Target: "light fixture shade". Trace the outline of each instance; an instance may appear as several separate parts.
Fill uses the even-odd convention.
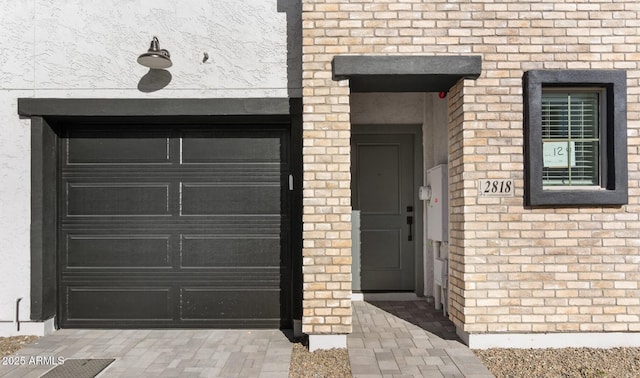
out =
[[[146,67],[153,69],[163,69],[171,67],[172,63],[170,59],[170,54],[167,50],[159,48],[159,43],[158,38],[154,36],[151,42],[149,50],[147,52],[140,55],[137,60],[138,63]]]

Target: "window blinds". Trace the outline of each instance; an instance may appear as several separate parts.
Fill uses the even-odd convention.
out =
[[[599,121],[599,92],[542,91],[542,132],[543,154],[543,186],[592,186],[599,185],[599,144],[600,140]]]

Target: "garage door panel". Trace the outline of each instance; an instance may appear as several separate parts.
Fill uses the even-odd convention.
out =
[[[197,127],[147,124],[143,127],[114,125],[114,131],[106,127],[62,126],[63,137],[59,152],[67,158],[60,160],[59,239],[60,318],[62,327],[279,327],[289,312],[287,301],[290,284],[282,280],[288,276],[288,193],[285,187],[288,175],[287,146],[288,137],[285,127],[233,125],[229,126],[201,125]]]
[[[223,163],[253,162],[268,163],[279,163],[281,156],[281,142],[278,136],[269,138],[241,137],[232,137],[226,136],[212,138],[210,134],[203,137],[191,134],[182,138],[181,148],[182,162],[184,164]]]
[[[80,287],[69,287],[66,292],[67,296],[67,319],[71,321],[108,319],[113,320],[171,320],[173,316],[172,311],[172,299],[170,287],[106,287]]]
[[[66,268],[112,268],[171,267],[170,256],[170,235],[107,235],[103,234],[97,235],[80,235],[73,234],[67,235],[66,252]]]
[[[249,183],[238,185],[227,185],[215,183],[195,183],[183,182],[180,193],[181,199],[181,215],[227,215],[231,214],[244,215],[279,215],[281,211],[280,199],[281,193],[280,183]]]
[[[187,320],[214,319],[249,319],[278,320],[280,316],[280,308],[279,304],[280,294],[279,290],[262,290],[222,289],[195,287],[186,287],[181,290],[182,306],[181,318]]]
[[[117,165],[122,164],[126,165],[137,164],[165,164],[170,162],[170,138],[164,137],[140,137],[131,136],[127,138],[114,136],[110,137],[100,137],[76,136],[66,139],[66,150],[67,164],[113,164]]]
[[[181,263],[182,267],[200,268],[205,267],[276,267],[280,265],[279,253],[281,246],[279,235],[273,236],[238,235],[234,236],[199,235],[183,235],[181,239]]]
[[[68,183],[66,189],[67,196],[66,207],[68,216],[135,216],[170,215],[169,206],[169,183],[116,183]]]

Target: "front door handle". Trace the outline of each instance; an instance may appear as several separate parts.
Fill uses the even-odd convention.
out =
[[[413,237],[412,235],[413,223],[413,216],[407,216],[407,225],[409,225],[408,241],[412,241]]]

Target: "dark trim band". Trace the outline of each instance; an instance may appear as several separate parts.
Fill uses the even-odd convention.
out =
[[[22,116],[64,116],[68,117],[81,116],[101,117],[106,116],[222,116],[290,115],[290,98],[247,98],[181,99],[71,99],[49,98],[18,98],[18,114]]]
[[[332,80],[342,80],[349,79],[351,92],[432,92],[447,91],[461,79],[476,79],[480,76],[482,69],[482,61],[480,56],[369,56],[363,55],[359,56],[339,55],[334,57],[332,64]]]

